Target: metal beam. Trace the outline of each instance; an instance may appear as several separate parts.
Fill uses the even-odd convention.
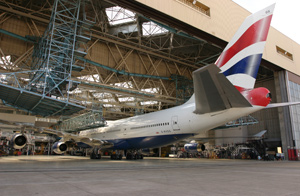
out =
[[[81,82],[79,87],[82,88],[86,88],[83,86],[89,87],[93,87],[105,89],[105,92],[112,93],[123,94],[129,96],[137,97],[145,99],[147,99],[151,98],[151,100],[167,103],[175,105],[176,103],[176,98],[172,97],[169,97],[161,95],[150,94],[144,93],[137,91],[127,89],[123,89],[109,85],[100,84],[96,83],[86,82]],[[174,100],[169,100],[172,99]]]
[[[190,67],[195,68],[199,68],[199,67],[192,64],[186,63],[179,60],[174,59],[162,54],[159,54],[155,52],[151,52],[152,48],[151,48],[144,46],[142,48],[135,46],[131,45],[134,43],[129,43],[129,44],[121,42],[122,40],[117,41],[114,39],[95,34],[92,34],[92,37],[96,38],[113,43],[142,52],[161,58],[181,64]],[[0,6],[0,9],[7,11],[36,20],[46,23],[49,23],[50,20],[47,20],[39,17],[33,16],[33,15],[18,11],[11,8],[7,8],[3,6]],[[99,33],[103,34],[103,33],[93,29],[90,30],[92,31],[99,34]],[[112,35],[106,34],[107,36],[111,36]],[[22,38],[21,38],[22,40],[24,39]]]
[[[160,76],[150,75],[134,73],[127,72],[123,70],[117,70],[115,69],[101,64],[84,58],[82,57],[75,57],[78,59],[87,63],[89,63],[98,67],[100,67],[113,72],[119,74],[125,75],[127,76],[131,76],[147,78],[157,79],[168,80],[172,80],[172,79],[168,77],[164,77]]]
[[[35,43],[35,42],[29,39],[27,39],[27,38],[13,33],[5,30],[4,29],[0,29],[0,33],[7,34],[5,35],[12,36],[13,37],[24,41],[29,42]]]
[[[92,37],[112,43],[123,46],[124,47],[136,50],[142,52],[146,54],[151,54],[149,55],[153,56],[170,61],[172,61],[180,64],[183,65],[197,69],[200,66],[198,66],[180,61],[181,60],[176,60],[174,56],[174,58],[167,57],[169,56],[169,54],[167,55],[159,54],[155,52],[152,52],[153,49],[145,46],[140,46],[140,47],[132,45],[134,44],[132,43],[124,43],[125,40],[120,40],[116,41],[115,39],[110,38],[99,35],[100,34],[98,33],[103,34],[102,32],[99,32],[93,29],[90,30],[93,32],[97,33],[99,34],[93,34]],[[108,34],[106,34],[104,35],[110,36],[112,36]],[[176,58],[178,58],[177,56]],[[142,47],[144,48],[141,48]]]
[[[48,19],[46,19],[32,15],[33,14],[30,14],[20,11],[14,9],[10,7],[11,8],[5,7],[0,5],[0,10],[2,10],[12,13],[22,16],[36,20],[41,22],[48,23],[49,23],[50,19],[50,15],[49,17],[49,21]]]

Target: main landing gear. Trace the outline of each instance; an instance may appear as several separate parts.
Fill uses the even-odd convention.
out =
[[[126,159],[128,160],[132,160],[143,159],[143,154],[139,152],[135,151],[130,151],[126,153]]]
[[[122,160],[124,152],[126,156],[126,160],[134,160],[143,159],[144,157],[141,151],[133,150],[123,152],[121,149],[121,151],[115,150],[117,151],[113,151],[110,157],[111,160]],[[100,148],[93,148],[91,153],[90,156],[91,159],[101,159],[101,152]]]
[[[126,160],[132,160],[143,159],[143,157],[142,153],[141,153],[137,151],[125,151],[126,156]],[[124,154],[117,151],[114,151],[111,155],[111,160],[122,160],[123,155]]]
[[[90,159],[101,159],[101,152],[100,148],[93,148],[91,154],[90,155]]]
[[[122,154],[118,152],[116,152],[114,151],[111,155],[111,160],[122,160],[123,154]]]
[[[126,156],[126,160],[132,160],[143,159],[143,154],[141,152],[137,151],[125,151]],[[118,151],[114,151],[111,155],[111,160],[122,160],[123,155],[122,151],[123,152],[122,150],[121,153]]]

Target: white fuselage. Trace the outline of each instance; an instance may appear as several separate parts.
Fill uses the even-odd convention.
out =
[[[202,133],[206,131],[224,124],[230,121],[262,109],[264,107],[258,106],[239,108],[233,108],[217,112],[204,114],[196,114],[192,112],[195,110],[195,103],[191,103],[164,110],[137,116],[114,121],[108,121],[106,127],[87,130],[81,132],[79,136],[86,136],[92,138],[109,141],[115,144],[116,149],[139,148],[147,148],[156,147],[162,145],[166,145],[180,139],[184,139],[193,135]],[[129,142],[128,145],[117,147],[121,140],[124,144],[124,141]],[[157,138],[161,138],[159,142],[155,142]],[[136,147],[133,142],[140,143]]]

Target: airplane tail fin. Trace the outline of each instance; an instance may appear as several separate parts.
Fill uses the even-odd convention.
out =
[[[255,138],[262,138],[267,131],[268,130],[264,130],[262,131],[261,131],[258,133],[252,136]]]
[[[234,107],[251,107],[252,105],[240,92],[253,89],[261,60],[274,9],[275,5],[274,4],[262,10],[247,17],[232,39],[228,44],[215,63],[199,69],[193,72],[194,88],[194,94],[187,103],[195,103],[196,107],[194,113],[201,114],[223,110]]]
[[[266,8],[247,17],[238,30],[232,39],[228,44],[218,59],[215,64],[221,69],[221,71],[232,84],[241,92],[248,89],[253,89],[261,60],[270,25],[275,5],[274,4]]]

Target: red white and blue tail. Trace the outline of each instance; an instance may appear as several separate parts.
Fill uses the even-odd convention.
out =
[[[236,33],[232,39],[228,44],[218,59],[215,64],[221,69],[221,71],[227,78],[240,92],[246,90],[254,88],[256,77],[258,71],[262,56],[268,33],[274,9],[275,5],[274,4],[262,10],[247,17]]]

